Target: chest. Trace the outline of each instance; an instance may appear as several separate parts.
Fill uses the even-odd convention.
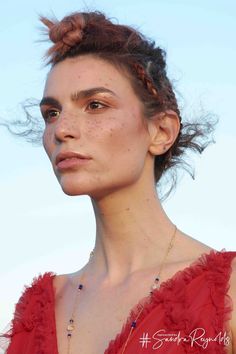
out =
[[[72,302],[65,298],[58,299],[56,303],[55,313],[56,321],[57,340],[58,348],[58,354],[74,354],[78,353],[89,354],[103,354],[107,348],[110,341],[116,337],[116,335],[120,333],[130,314],[130,310],[134,308],[140,300],[140,298],[144,298],[147,294],[137,294],[130,296],[125,296],[121,293],[115,295],[105,296],[101,294],[91,295],[87,297],[81,297],[80,301],[78,300],[74,316],[74,329],[70,340],[70,351],[68,351],[67,325],[72,313],[73,301]]]

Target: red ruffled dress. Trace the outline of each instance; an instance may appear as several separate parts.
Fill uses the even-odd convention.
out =
[[[190,266],[178,272],[171,278],[161,284],[160,288],[153,291],[152,296],[144,298],[131,310],[128,318],[121,331],[109,344],[104,354],[121,354],[129,332],[131,324],[143,305],[144,309],[139,318],[126,347],[125,354],[144,354],[148,353],[169,354],[178,354],[182,353],[195,354],[225,354],[230,341],[228,324],[233,308],[232,301],[228,294],[232,260],[236,257],[236,252],[212,251],[208,254],[204,254]],[[51,271],[34,278],[31,287],[26,287],[15,308],[14,318],[11,323],[11,328],[5,333],[1,335],[2,347],[5,343],[5,354],[59,354],[57,345],[55,315],[55,299],[53,285],[53,278],[57,275]]]

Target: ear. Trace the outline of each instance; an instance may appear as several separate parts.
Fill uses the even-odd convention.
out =
[[[178,135],[180,128],[180,121],[177,113],[171,110],[167,110],[156,115],[148,119],[148,128],[150,139],[149,152],[153,155],[160,155],[166,152],[174,143]]]

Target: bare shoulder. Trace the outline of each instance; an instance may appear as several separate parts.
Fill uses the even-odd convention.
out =
[[[173,255],[175,256],[176,260],[182,260],[183,263],[189,264],[197,260],[201,255],[209,253],[213,250],[215,250],[213,248],[201,242],[195,238],[185,233],[180,230],[178,230],[178,237],[176,237],[175,246],[174,244],[173,251]]]
[[[65,291],[65,289],[69,287],[73,283],[73,279],[81,274],[82,270],[81,268],[79,271],[73,273],[61,274],[56,275],[53,279],[53,286],[55,295],[55,299],[56,299],[60,298]]]

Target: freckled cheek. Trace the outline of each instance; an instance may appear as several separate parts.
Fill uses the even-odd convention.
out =
[[[97,142],[101,147],[105,147],[111,156],[117,151],[121,153],[131,152],[137,148],[137,144],[142,138],[144,131],[142,123],[138,121],[138,117],[136,116],[134,117],[124,113],[123,118],[125,115],[125,122],[122,117],[112,116],[106,117],[106,119],[102,120],[96,117],[92,120],[87,122],[86,128],[84,131],[86,138],[86,140],[91,141],[96,144]]]
[[[92,121],[88,121],[84,132],[85,132],[87,138],[94,138],[98,141],[102,141],[105,142],[107,138],[112,137],[113,131],[115,131],[114,123],[109,120],[103,121],[100,120],[95,118]]]
[[[107,132],[110,139],[118,144],[118,146],[120,142],[124,148],[128,146],[136,145],[137,143],[143,135],[143,127],[142,127],[136,122],[129,121],[129,117],[127,117],[127,122],[120,122],[119,124],[111,125],[111,126],[107,128]]]
[[[116,130],[117,129],[110,129],[110,152],[114,155],[119,154],[120,158],[122,159],[124,163],[128,163],[130,170],[134,167],[135,170],[137,161],[141,161],[145,157],[146,151],[146,140],[145,133],[143,127],[139,126],[139,124],[129,124],[123,123],[125,124],[121,124],[120,129]]]

